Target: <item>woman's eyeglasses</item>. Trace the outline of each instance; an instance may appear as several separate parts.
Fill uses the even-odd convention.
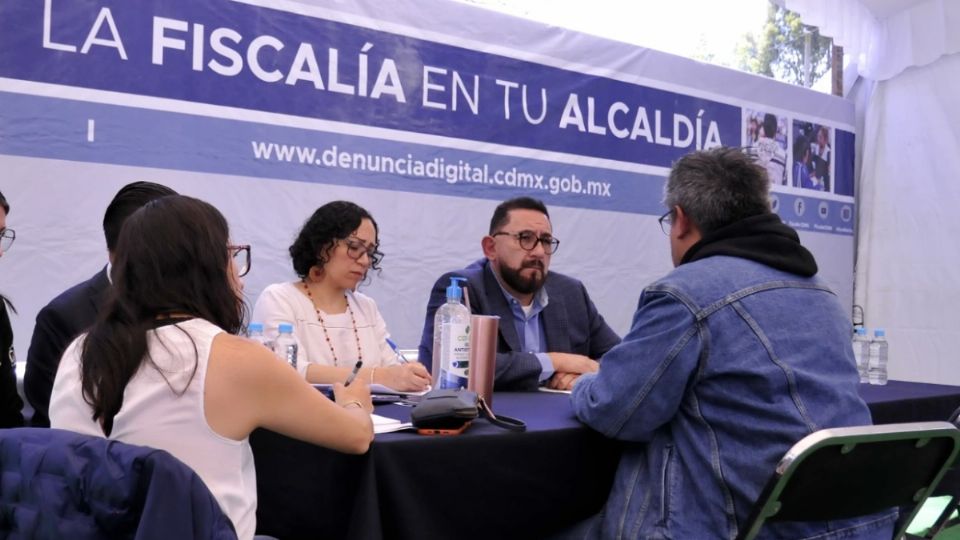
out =
[[[9,250],[13,243],[16,237],[16,233],[13,229],[5,228],[0,233],[0,252],[5,252]]]
[[[359,260],[365,253],[368,257],[371,265],[378,263],[382,257],[382,253],[378,251],[378,245],[372,245],[369,246],[358,240],[348,238],[343,240],[346,247],[346,251],[348,256],[355,260]]]
[[[228,245],[228,250],[233,260],[235,269],[238,277],[243,277],[249,272],[251,265],[251,245]]]

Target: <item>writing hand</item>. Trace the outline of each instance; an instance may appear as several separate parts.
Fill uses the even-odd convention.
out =
[[[369,413],[373,413],[373,405],[369,387],[367,383],[361,379],[357,379],[349,386],[345,386],[341,383],[335,383],[333,386],[334,398],[337,403],[342,406],[349,407],[350,402],[355,402],[360,404],[362,409]]]
[[[430,385],[431,377],[424,366],[418,362],[408,362],[410,363],[389,366],[378,369],[377,373],[378,377],[382,371],[384,378],[383,384],[393,389],[404,392],[419,392],[424,390]]]

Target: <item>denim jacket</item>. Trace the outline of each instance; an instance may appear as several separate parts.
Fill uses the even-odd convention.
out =
[[[836,296],[816,278],[802,277],[738,257],[714,256],[682,265],[643,291],[629,334],[602,358],[599,373],[582,376],[572,391],[573,409],[583,422],[607,436],[625,441],[621,462],[602,516],[601,538],[683,539],[734,538],[745,524],[753,504],[784,452],[803,437],[821,428],[871,424],[870,412],[858,394],[858,377],[850,341],[850,324]],[[892,538],[893,511],[877,516],[839,523],[766,525],[760,538]]]

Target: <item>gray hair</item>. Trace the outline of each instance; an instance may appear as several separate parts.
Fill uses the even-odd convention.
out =
[[[691,218],[703,234],[710,232],[748,217],[770,212],[769,193],[769,180],[765,169],[756,163],[755,157],[738,148],[721,147],[687,154],[673,165],[664,188],[664,204],[671,210],[678,206]]]

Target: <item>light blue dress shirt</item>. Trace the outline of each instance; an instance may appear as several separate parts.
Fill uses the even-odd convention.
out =
[[[548,305],[549,299],[545,288],[541,288],[534,296],[532,305],[528,315],[524,310],[519,301],[503,287],[498,275],[494,273],[501,290],[511,309],[514,325],[523,347],[523,352],[532,353],[536,356],[541,365],[542,370],[538,382],[543,383],[553,375],[554,371],[553,364],[546,350],[547,346],[540,314],[544,308]]]

